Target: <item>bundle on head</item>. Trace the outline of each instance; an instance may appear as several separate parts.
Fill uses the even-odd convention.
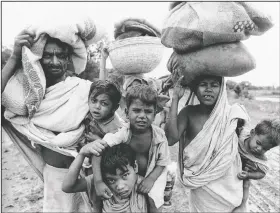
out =
[[[160,30],[148,22],[144,19],[130,18],[126,19],[125,19],[115,24],[114,38],[117,40],[133,37],[148,36],[156,37],[160,37],[161,35]]]

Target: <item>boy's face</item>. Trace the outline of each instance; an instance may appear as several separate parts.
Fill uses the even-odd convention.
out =
[[[215,105],[216,101],[217,101],[221,86],[219,82],[216,78],[212,77],[214,78],[208,77],[210,78],[201,79],[203,80],[199,81],[197,86],[196,93],[197,97],[201,104],[203,104],[209,106]]]
[[[125,171],[123,171],[119,169],[116,170],[116,175],[108,173],[105,173],[105,182],[115,195],[122,199],[129,198],[134,187],[136,183],[137,178],[136,169],[129,165],[127,165],[127,170]]]
[[[148,105],[144,103],[139,99],[134,99],[136,100],[133,100],[130,106],[129,106],[127,114],[130,122],[130,124],[133,129],[141,132],[147,130],[151,125],[154,120],[155,116],[155,107],[152,105]]]
[[[262,156],[264,153],[272,148],[273,148],[273,146],[270,142],[270,140],[268,136],[266,135],[258,135],[253,132],[255,131],[251,131],[251,137],[250,137],[248,145],[249,145],[249,148],[252,154],[256,156]]]
[[[101,94],[95,97],[94,98],[95,93],[94,92],[90,95],[88,103],[89,107],[89,110],[93,118],[98,121],[102,121],[104,119],[108,118],[109,115],[113,113],[113,104],[110,98],[107,94]]]

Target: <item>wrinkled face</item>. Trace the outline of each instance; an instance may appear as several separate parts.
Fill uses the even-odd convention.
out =
[[[211,106],[215,105],[216,101],[217,101],[221,86],[218,80],[214,78],[208,77],[210,78],[206,78],[200,81],[197,86],[196,93],[197,97],[201,104],[208,105],[206,106]]]
[[[113,193],[117,196],[122,199],[129,198],[134,187],[137,179],[137,175],[135,170],[132,166],[128,165],[125,167],[127,167],[126,171],[123,171],[119,169],[116,170],[116,175],[108,173],[105,173],[105,182]]]
[[[130,105],[127,113],[130,123],[131,128],[132,128],[137,131],[142,132],[146,131],[151,125],[154,120],[155,116],[155,107],[152,105],[148,105],[144,103],[139,99],[136,99],[132,101],[131,105]]]
[[[111,116],[113,112],[113,104],[110,98],[107,94],[101,94],[95,97],[94,98],[95,93],[93,92],[90,96],[88,101],[89,109],[90,112],[92,116],[95,120],[100,121],[104,120],[108,118],[108,116]]]
[[[66,47],[64,49],[54,42],[48,42],[45,46],[42,57],[41,62],[41,64],[45,73],[46,77],[53,78],[59,78],[63,76],[65,74],[68,62],[69,51]]]
[[[262,156],[264,153],[272,148],[273,148],[273,146],[270,142],[270,140],[268,136],[266,135],[258,135],[254,133],[251,133],[251,136],[248,143],[249,148],[251,153],[256,156]]]

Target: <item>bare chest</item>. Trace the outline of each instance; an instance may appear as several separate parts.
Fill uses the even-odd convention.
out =
[[[131,148],[136,152],[136,159],[138,166],[138,171],[139,175],[144,176],[145,176],[147,170],[149,157],[149,152],[152,140],[152,136],[150,135],[144,135],[140,137],[134,136],[132,136],[130,144]]]

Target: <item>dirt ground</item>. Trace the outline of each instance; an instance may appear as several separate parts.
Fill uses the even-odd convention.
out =
[[[43,188],[43,183],[20,154],[12,143],[5,139],[4,133],[2,136],[2,151],[1,155],[2,165],[2,212],[42,212]],[[248,207],[251,212],[280,212],[280,186],[279,182],[280,158],[280,152],[279,148],[275,148],[267,153],[270,170],[264,179],[257,181],[252,181],[252,185],[250,191],[249,203]],[[233,99],[229,102],[240,102],[245,105],[251,117],[253,125],[263,118],[271,118],[279,115],[279,103],[250,101],[234,100]],[[178,181],[176,181],[172,197],[172,207],[164,208],[164,212],[188,212],[188,192],[181,187]],[[173,162],[177,160],[178,145],[170,147]]]

